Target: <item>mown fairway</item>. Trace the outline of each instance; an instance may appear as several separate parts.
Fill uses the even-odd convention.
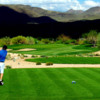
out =
[[[40,55],[50,56],[61,55],[71,55],[82,54],[92,52],[98,51],[98,49],[96,48],[91,48],[93,47],[86,45],[88,46],[84,45],[76,45],[62,44],[37,44],[33,45],[11,45],[7,47],[10,49],[14,49],[10,52],[17,53],[25,54]],[[37,50],[27,51],[18,51],[16,50],[23,49],[26,48],[32,48]]]
[[[38,62],[45,63],[50,62],[58,64],[100,64],[100,57],[48,57],[50,58],[43,57],[45,58],[38,58],[30,59],[26,59],[26,61],[34,62]]]
[[[98,68],[57,68],[55,69],[6,69],[5,71],[4,80],[5,84],[4,86],[0,86],[0,100],[100,100],[100,69]],[[76,81],[76,84],[72,84],[72,81]]]

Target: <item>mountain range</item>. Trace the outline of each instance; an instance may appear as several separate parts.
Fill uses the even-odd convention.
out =
[[[79,10],[75,10],[71,9],[65,12],[60,12],[45,10],[41,8],[36,7],[32,7],[28,5],[0,5],[0,12],[1,14],[0,13],[1,16],[5,15],[3,16],[7,15],[3,13],[7,13],[7,8],[11,10],[13,10],[13,13],[15,10],[15,12],[20,14],[20,15],[22,14],[26,16],[31,18],[31,20],[29,18],[27,21],[32,24],[32,23],[37,23],[38,25],[38,22],[36,22],[38,21],[34,22],[34,20],[32,20],[33,17],[33,19],[35,18],[37,21],[37,18],[40,18],[40,21],[41,21],[41,16],[43,20],[44,18],[43,17],[47,18],[45,22],[45,19],[44,22],[45,23],[51,22],[55,20],[55,21],[62,22],[71,22],[79,20],[89,20],[100,19],[100,7],[93,7],[85,11]],[[39,23],[43,23],[43,22],[41,22]],[[6,11],[5,9],[6,7]],[[25,19],[27,19],[26,17]],[[13,15],[12,16],[13,18]]]
[[[59,36],[60,34],[64,34],[71,37],[72,38],[77,38],[81,37],[81,35],[85,33],[90,31],[91,30],[98,30],[96,31],[100,32],[100,7],[94,7],[89,9],[85,11],[79,10],[75,10],[71,9],[66,12],[60,12],[50,11],[35,7],[33,7],[26,5],[0,5],[0,37],[3,37],[8,36],[12,37],[20,35],[27,36],[32,36],[37,38],[41,37],[42,38],[55,38]]]

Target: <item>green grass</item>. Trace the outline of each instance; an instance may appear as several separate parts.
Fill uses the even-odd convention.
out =
[[[51,57],[47,58],[38,58],[30,59],[26,59],[26,61],[33,62],[38,62],[45,63],[50,62],[60,64],[100,64],[100,57]]]
[[[48,69],[44,68],[46,69],[7,69],[5,70],[4,79],[5,84],[4,86],[0,86],[0,99],[3,100],[100,100],[100,68],[60,68]],[[72,81],[76,81],[76,84],[72,84]]]
[[[14,45],[8,46],[9,49],[13,49],[13,50],[9,52],[18,53],[25,54],[40,55],[52,56],[59,55],[69,55],[82,54],[92,52],[98,51],[98,49],[97,48],[93,48],[89,46],[81,45],[75,45],[61,44],[38,44],[34,45]],[[18,51],[16,50],[23,49],[26,48],[33,48],[37,50],[27,51]]]

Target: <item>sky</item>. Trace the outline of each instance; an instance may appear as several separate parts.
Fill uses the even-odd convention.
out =
[[[47,10],[56,11],[65,12],[70,9],[79,10],[86,10],[92,7],[99,6],[100,6],[100,0],[0,0],[0,4],[18,4],[29,5],[33,7],[39,7]]]

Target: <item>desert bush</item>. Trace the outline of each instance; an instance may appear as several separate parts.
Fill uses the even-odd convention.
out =
[[[14,37],[11,39],[11,43],[14,44],[27,44],[27,41],[26,37],[22,36],[16,36],[18,37]]]
[[[63,43],[63,41],[62,40],[58,40],[54,43],[59,44]]]
[[[50,43],[50,40],[48,39],[41,39],[41,43],[42,42],[46,44]]]
[[[8,60],[12,59],[10,54],[7,54],[6,59]]]
[[[96,46],[97,40],[97,35],[98,37],[97,31],[93,30],[92,30],[88,33],[87,40],[88,41],[93,45],[94,48]]]
[[[40,55],[40,57],[46,57],[48,56],[43,55]]]
[[[51,62],[47,62],[46,64],[47,66],[52,65],[54,64]]]
[[[84,44],[84,40],[78,40],[77,43],[79,45]]]
[[[91,43],[87,40],[84,40],[84,44],[88,44],[87,45]]]
[[[65,41],[65,44],[75,44],[76,42],[76,40],[72,39]]]
[[[30,57],[34,58],[37,56],[33,55]]]
[[[89,52],[88,56],[93,57],[95,55],[90,53]]]
[[[8,66],[7,64],[6,69],[11,69],[12,68],[9,64]]]
[[[33,37],[29,36],[27,38],[26,36],[27,42],[27,44],[35,44],[35,39]]]
[[[11,43],[11,38],[9,37],[4,37],[0,39],[0,46],[6,45],[10,45]]]
[[[57,40],[61,40],[63,43],[71,39],[69,38],[71,37],[64,35],[66,34],[62,34],[58,36],[57,39]]]
[[[25,55],[26,54],[20,54],[20,58],[23,59],[24,59]]]
[[[100,50],[100,32],[97,36],[97,46]]]
[[[36,65],[41,65],[41,62],[36,62]]]

